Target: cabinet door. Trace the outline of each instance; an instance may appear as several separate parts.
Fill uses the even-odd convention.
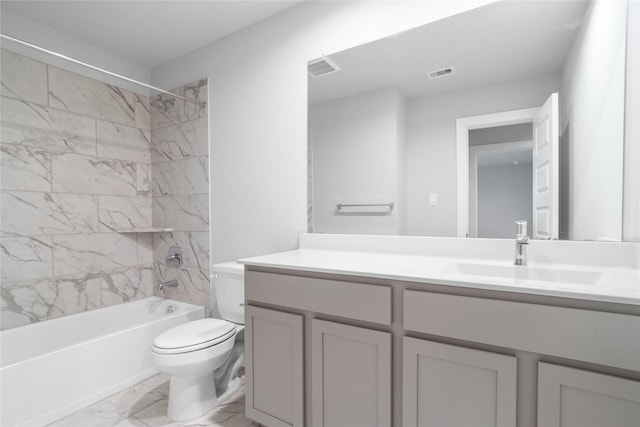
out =
[[[391,334],[367,329],[314,319],[312,323],[312,351],[311,358],[312,398],[312,427],[370,427],[391,425]]]
[[[635,427],[640,425],[640,382],[591,372],[578,369],[559,366],[539,362],[538,377],[538,426],[551,427]]]
[[[403,425],[412,427],[497,426],[516,426],[516,393],[517,361],[515,357],[405,337],[403,341]]]
[[[250,306],[245,307],[245,340],[246,362],[246,416],[270,427],[303,426],[303,316]]]

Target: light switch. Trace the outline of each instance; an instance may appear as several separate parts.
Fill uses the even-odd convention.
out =
[[[436,206],[438,203],[438,197],[437,193],[429,193],[429,205],[432,206]]]

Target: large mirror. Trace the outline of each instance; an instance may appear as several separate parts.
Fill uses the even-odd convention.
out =
[[[541,239],[620,241],[622,234],[623,160],[627,2],[598,0],[594,1],[499,1],[398,35],[329,55],[309,63],[309,221],[312,232],[331,233],[507,238],[514,236],[514,220],[528,220],[530,236]]]

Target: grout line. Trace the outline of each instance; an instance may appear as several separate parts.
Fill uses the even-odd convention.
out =
[[[6,93],[1,95],[2,97],[22,102],[29,104],[34,105],[61,112],[85,118],[94,119],[98,119],[115,124],[120,125],[131,127],[136,127],[128,124],[94,116],[77,112],[76,111],[68,110],[49,105],[49,94],[47,91],[47,102],[48,103],[44,104],[23,99]]]
[[[0,190],[4,192],[19,193],[37,193],[46,194],[69,195],[89,196],[104,197],[115,197],[131,199],[146,199],[150,197],[150,195],[137,195],[139,194],[131,195],[116,194],[94,193],[71,192],[67,191],[49,191],[27,190],[13,189],[3,188]],[[196,195],[204,195],[209,193],[202,193]]]
[[[47,105],[45,106],[49,107],[50,103],[50,92],[49,73],[49,64],[47,64],[45,63],[46,82],[47,100]]]
[[[50,180],[49,184],[50,190],[50,192],[53,193],[54,172],[53,163],[53,158],[54,154],[52,152],[48,152],[47,151],[49,160]]]
[[[98,157],[98,119],[94,119],[94,134],[95,156]]]

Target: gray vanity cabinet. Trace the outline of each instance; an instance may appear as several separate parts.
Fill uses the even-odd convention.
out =
[[[516,357],[406,337],[403,340],[403,426],[412,427],[469,426],[473,425],[482,426],[508,427],[516,425],[516,392],[517,362]]]
[[[640,427],[640,308],[575,301],[546,296],[522,295],[395,280],[250,267],[245,275],[246,322],[247,416],[269,427],[301,426],[314,427],[378,426],[419,427],[464,426],[529,427]]]
[[[616,427],[634,427],[640,425],[640,382],[608,375],[572,368],[544,363],[539,363],[538,372],[538,425],[546,427],[595,427],[599,426]]]
[[[246,412],[247,416],[265,425],[276,427],[304,427],[303,394],[303,316],[250,306],[245,306],[245,345],[246,357],[245,361],[247,382],[246,393]]]
[[[364,283],[255,271],[248,270],[245,276],[246,324],[246,416],[270,427],[301,426],[323,427],[328,426],[336,427],[349,426],[385,427],[392,425],[392,334],[388,330],[391,325],[391,287]]]
[[[313,319],[311,338],[312,427],[331,426],[391,426],[391,333],[383,332],[326,321]]]

